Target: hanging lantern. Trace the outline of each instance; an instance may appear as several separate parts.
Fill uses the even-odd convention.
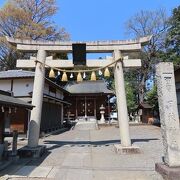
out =
[[[4,111],[4,107],[2,105],[1,109],[3,113]]]
[[[62,78],[61,81],[66,82],[68,81],[68,78],[66,72],[63,72]]]
[[[83,79],[87,78],[86,77],[86,73],[84,71],[83,75]]]
[[[51,68],[50,72],[49,73],[49,78],[55,78],[55,74],[53,69]]]
[[[11,108],[9,106],[9,112],[7,113],[11,114]]]
[[[79,72],[77,76],[77,82],[79,82],[83,81],[83,79],[80,72]]]
[[[94,71],[91,73],[91,81],[96,81],[96,75]]]
[[[71,73],[70,77],[72,80],[73,76],[73,73]]]
[[[110,77],[110,72],[107,66],[104,72],[104,77]]]
[[[100,76],[103,74],[101,70],[99,70],[98,73]]]

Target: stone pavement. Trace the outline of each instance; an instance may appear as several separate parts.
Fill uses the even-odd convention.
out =
[[[101,128],[100,130],[73,130],[60,134],[53,135],[40,140],[40,144],[46,144],[48,148],[48,152],[40,159],[20,159],[16,164],[12,164],[9,168],[1,172],[2,179],[48,179],[71,180],[113,180],[161,180],[162,178],[155,172],[154,168],[156,162],[161,162],[162,152],[162,147],[160,131],[160,127],[150,126],[130,126],[130,131],[133,143],[141,148],[141,154],[122,155],[116,154],[114,150],[114,144],[119,143],[119,129],[113,126]]]

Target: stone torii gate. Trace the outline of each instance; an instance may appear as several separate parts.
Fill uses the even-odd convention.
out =
[[[81,42],[67,42],[55,41],[56,42],[49,41],[42,41],[24,40],[7,37],[7,41],[12,44],[16,46],[19,51],[26,52],[37,52],[37,58],[28,60],[17,60],[17,68],[35,68],[34,88],[33,89],[32,103],[35,107],[31,112],[29,127],[28,142],[28,147],[32,148],[36,148],[38,146],[42,106],[45,75],[45,63],[49,66],[63,69],[68,68],[74,68],[73,60],[52,60],[47,57],[47,52],[55,52],[72,53],[72,44],[77,43],[86,43],[86,53],[113,53],[113,59],[105,59],[87,60],[86,67],[92,68],[99,67],[103,67],[121,58],[122,58],[122,53],[138,52],[141,51],[141,48],[150,41],[151,37],[148,37],[143,37],[136,40],[112,41],[103,41]],[[117,61],[114,66],[114,71],[116,94],[117,99],[118,115],[118,119],[120,132],[121,144],[117,149],[121,152],[127,152],[128,149],[132,149],[131,141],[129,131],[129,124],[127,108],[125,89],[123,70],[123,68],[141,67],[141,59],[125,59],[122,61]]]

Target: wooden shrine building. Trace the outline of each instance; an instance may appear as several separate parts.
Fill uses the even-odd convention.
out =
[[[63,124],[63,118],[64,112],[63,114],[64,105],[69,104],[69,103],[63,100],[66,93],[67,94],[69,93],[68,92],[50,80],[46,78],[45,81],[43,91],[42,115],[41,117],[42,119],[40,128],[40,132],[48,132],[61,128]],[[4,71],[0,72],[0,90],[7,91],[11,92],[15,98],[18,98],[28,103],[32,103],[32,98],[34,82],[34,72],[21,70],[7,70],[9,71]],[[28,129],[28,125],[30,116],[30,112],[25,110],[26,109],[17,109],[17,110],[16,114],[12,113],[10,127],[10,131],[16,130],[20,133],[26,133]]]
[[[3,155],[5,149],[6,150],[7,150],[5,146],[4,141],[5,133],[8,134],[6,133],[10,134],[9,129],[10,122],[10,118],[20,110],[18,109],[24,109],[22,110],[28,111],[32,110],[34,106],[26,102],[19,99],[13,97],[11,93],[0,90],[0,161]]]
[[[71,105],[70,106],[66,106],[65,111],[65,116],[67,117],[69,112],[69,114],[70,118],[77,119],[84,119],[84,118],[88,119],[92,118],[100,120],[100,106],[102,105],[106,108],[105,111],[105,117],[108,117],[108,105],[109,97],[114,94],[113,91],[109,90],[106,85],[106,84],[103,80],[99,80],[97,81],[92,81],[72,82],[68,83],[65,87],[65,90],[69,92],[69,94],[65,97],[65,101],[67,101],[71,103]]]

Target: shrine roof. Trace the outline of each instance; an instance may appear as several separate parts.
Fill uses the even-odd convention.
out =
[[[21,69],[19,70],[15,70],[1,71],[0,74],[0,80],[5,79],[17,79],[30,78],[34,78],[35,74],[35,72],[31,71],[26,71]],[[45,78],[46,82],[52,86],[64,92],[68,93],[70,92],[68,92],[60,86],[54,82],[47,78]]]
[[[7,71],[1,71],[0,74],[0,79],[15,78],[25,78],[26,76],[26,78],[30,77],[34,77],[34,72],[30,71],[18,70],[9,70]]]
[[[12,97],[10,94],[8,96],[8,92],[3,92],[5,91],[0,90],[0,105],[11,107],[11,106],[14,107],[20,107],[29,109],[33,109],[34,106],[24,101],[17,98]]]
[[[101,80],[96,80],[98,81],[89,81],[75,82],[71,82],[69,83],[64,87],[65,89],[66,90],[73,94],[88,94],[95,93],[93,94],[99,93],[110,94],[114,94],[114,92],[113,91],[108,89],[106,85],[105,81]]]

